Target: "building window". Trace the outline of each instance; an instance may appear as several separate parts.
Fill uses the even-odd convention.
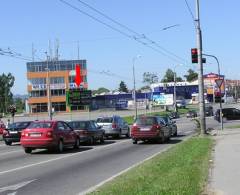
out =
[[[37,104],[33,104],[31,105],[32,111],[32,113],[47,112],[48,110],[47,106],[48,108],[47,103],[39,103]]]
[[[74,111],[80,110],[84,110],[86,108],[83,106],[71,106],[71,110]]]
[[[31,78],[33,79],[29,79],[28,81],[30,85],[37,85],[46,84],[46,78]]]
[[[65,96],[65,89],[53,89],[55,90],[51,90],[51,96]]]
[[[66,103],[64,102],[52,102],[52,108],[54,108],[54,111],[57,112],[62,111],[66,111]]]
[[[43,97],[47,96],[47,91],[45,90],[39,90],[35,91],[31,91],[29,94],[29,97]]]
[[[64,84],[64,77],[51,77],[50,79],[50,83],[53,84]]]

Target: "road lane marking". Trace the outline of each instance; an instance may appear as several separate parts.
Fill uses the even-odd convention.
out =
[[[0,153],[0,157],[1,156],[13,153],[19,152],[23,152],[22,148],[21,150],[17,150],[8,152]]]
[[[3,187],[0,188],[0,192],[11,191],[15,191],[31,183],[37,179],[32,180],[23,182],[21,182],[17,184],[12,185]]]
[[[114,143],[114,144],[105,145],[100,147],[98,147],[88,150],[80,152],[78,152],[71,154],[64,155],[59,157],[55,158],[40,162],[27,165],[11,169],[3,171],[0,172],[0,176],[4,174],[9,173],[20,170],[31,167],[44,164],[54,161],[64,159],[70,157],[79,155],[92,152],[93,151],[99,150],[110,147],[127,142],[130,142],[130,139],[126,140]]]

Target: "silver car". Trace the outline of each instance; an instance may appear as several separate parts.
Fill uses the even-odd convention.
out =
[[[125,135],[126,137],[130,137],[130,129],[128,124],[119,116],[113,115],[115,116],[109,117],[98,117],[96,121],[98,125],[102,127],[103,130],[104,128],[106,138],[108,138],[110,136],[117,138],[121,137],[121,135]]]

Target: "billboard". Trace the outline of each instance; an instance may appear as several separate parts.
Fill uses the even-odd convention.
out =
[[[173,94],[155,94],[152,96],[153,106],[163,105],[168,106],[173,105]]]

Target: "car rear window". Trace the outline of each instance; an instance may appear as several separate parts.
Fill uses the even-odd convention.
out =
[[[155,117],[144,117],[136,119],[135,123],[137,124],[135,125],[147,125],[145,126],[150,125],[157,124],[157,121]]]
[[[84,121],[77,121],[75,122],[70,122],[68,123],[70,126],[71,127],[75,130],[80,129],[87,129],[88,125],[88,122]]]
[[[53,124],[52,122],[34,122],[30,124],[28,128],[51,128]]]
[[[97,123],[112,123],[113,119],[112,117],[107,117],[109,118],[99,118],[97,119]]]
[[[29,124],[29,122],[18,122],[10,124],[8,128],[11,129],[19,129],[17,128],[21,129],[26,128]]]

